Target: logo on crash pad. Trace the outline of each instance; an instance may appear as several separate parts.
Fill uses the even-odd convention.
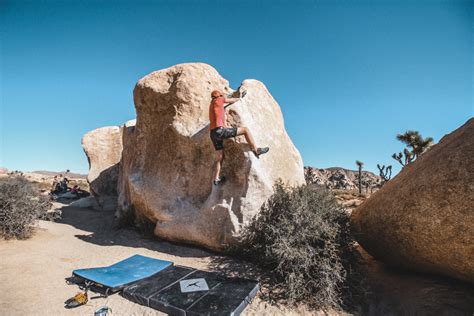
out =
[[[201,291],[208,291],[209,289],[206,280],[203,278],[198,278],[196,279],[192,279],[184,280],[180,281],[180,286],[182,294],[183,293],[187,293]]]

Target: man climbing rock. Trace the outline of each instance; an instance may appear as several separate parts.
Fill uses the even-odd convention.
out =
[[[223,148],[224,150],[223,140],[233,137],[244,135],[247,142],[250,145],[251,149],[257,158],[261,155],[266,153],[269,151],[269,147],[258,148],[255,144],[254,140],[248,128],[246,127],[228,127],[226,121],[225,109],[224,105],[234,103],[240,100],[239,98],[225,98],[220,91],[216,90],[211,93],[212,99],[209,108],[210,130],[210,137],[215,148],[216,152],[216,164],[213,183],[215,185],[219,185],[225,181],[225,177],[220,175],[221,170],[224,157]],[[245,95],[245,92],[242,93],[242,99]]]

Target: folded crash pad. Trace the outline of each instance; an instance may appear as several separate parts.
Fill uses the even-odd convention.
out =
[[[171,262],[147,257],[139,255],[135,255],[110,266],[103,267],[73,270],[73,275],[105,288],[112,292],[115,292],[134,282],[151,276],[159,272],[168,267],[174,264]]]
[[[259,288],[258,282],[251,280],[224,277],[216,273],[202,271],[180,266],[170,266],[159,273],[134,283],[124,288],[121,295],[132,301],[155,309],[171,315],[239,315],[249,303],[256,294]],[[194,292],[189,289],[183,291],[183,287],[196,287]],[[197,289],[204,284],[208,290]]]

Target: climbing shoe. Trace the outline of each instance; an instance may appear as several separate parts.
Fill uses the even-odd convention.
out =
[[[74,308],[83,305],[87,303],[88,299],[87,291],[83,293],[81,292],[77,293],[75,296],[65,301],[66,306],[64,307],[69,308]]]
[[[259,156],[268,152],[269,151],[269,147],[261,147],[263,148],[258,148],[256,152],[254,152],[255,155],[258,159],[259,157]]]
[[[101,307],[95,311],[94,316],[108,316],[110,311],[110,315],[112,313],[112,309],[106,306],[103,306]]]
[[[222,184],[225,180],[225,176],[221,176],[223,177],[220,177],[217,179],[213,181],[213,184],[216,186]]]

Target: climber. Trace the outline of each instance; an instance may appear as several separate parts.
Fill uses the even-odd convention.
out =
[[[216,164],[213,183],[215,185],[219,185],[225,181],[225,177],[220,175],[221,170],[224,157],[223,148],[224,150],[223,140],[241,135],[244,135],[247,142],[250,146],[253,152],[258,159],[260,155],[267,153],[270,149],[268,147],[258,148],[255,144],[254,140],[248,128],[246,127],[228,127],[226,121],[225,109],[224,104],[231,104],[241,100],[238,98],[225,98],[221,92],[216,90],[211,93],[212,100],[209,107],[210,129],[210,137],[216,151]],[[247,94],[243,91],[242,98]]]

